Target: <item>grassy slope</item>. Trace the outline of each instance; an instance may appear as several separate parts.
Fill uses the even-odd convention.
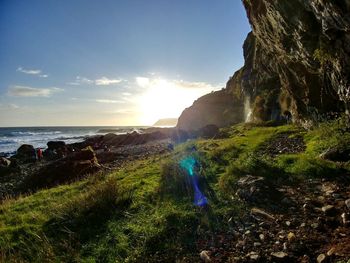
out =
[[[342,172],[347,168],[316,158],[323,150],[333,145],[343,144],[350,141],[347,136],[336,136],[339,129],[333,124],[307,133],[293,126],[267,127],[255,127],[247,125],[237,125],[226,130],[228,135],[226,139],[212,140],[200,140],[179,145],[173,153],[135,162],[118,171],[105,175],[96,175],[79,182],[42,191],[32,195],[14,200],[9,200],[0,205],[0,261],[57,262],[128,262],[169,261],[179,259],[190,262],[197,258],[196,240],[214,231],[230,229],[230,217],[239,217],[247,208],[234,197],[236,179],[243,175],[250,174],[265,176],[272,180],[299,180],[311,176],[330,176]],[[192,203],[192,193],[183,187],[183,172],[178,166],[178,160],[192,154],[199,160],[201,167],[199,171],[201,187],[209,199],[210,209],[197,208]],[[275,158],[257,155],[258,151],[262,144],[276,135],[287,131],[304,136],[307,146],[305,153],[280,155]],[[192,151],[194,145],[198,151]]]

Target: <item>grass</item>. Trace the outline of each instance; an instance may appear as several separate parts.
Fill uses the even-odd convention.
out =
[[[211,232],[218,230],[222,231],[231,227],[230,218],[240,218],[249,208],[243,205],[235,196],[237,179],[248,174],[262,176],[276,183],[298,181],[311,177],[334,176],[338,174],[348,172],[346,166],[320,159],[318,156],[325,148],[342,146],[347,137],[340,135],[341,131],[334,123],[328,123],[308,133],[292,125],[270,127],[242,124],[225,129],[226,138],[211,140],[196,140],[178,145],[174,152],[131,163],[120,170],[103,175],[90,176],[81,181],[40,191],[34,194],[13,200],[7,200],[0,204],[0,261],[5,262],[149,262],[156,261],[171,262],[177,260],[193,261],[199,257],[195,241]],[[287,132],[304,137],[306,145],[306,152],[297,154],[284,154],[273,157],[263,155],[260,150],[270,140],[279,134]],[[192,155],[199,163],[197,168],[200,188],[209,200],[209,206],[204,209],[193,205],[193,193],[188,181],[188,176],[179,164],[180,159]]]

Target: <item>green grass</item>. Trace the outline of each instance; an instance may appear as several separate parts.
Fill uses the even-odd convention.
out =
[[[318,155],[326,148],[342,145],[345,139],[335,124],[329,123],[308,133],[292,125],[273,127],[246,125],[238,125],[225,129],[228,138],[211,140],[195,140],[177,146],[174,152],[131,163],[120,170],[106,174],[95,175],[78,182],[45,190],[13,200],[6,200],[0,206],[0,261],[7,262],[134,262],[159,261],[171,262],[177,259],[197,259],[196,240],[210,231],[230,229],[230,218],[241,216],[249,209],[235,197],[237,179],[248,174],[263,176],[269,180],[276,182],[288,182],[313,177],[333,176],[347,172],[346,166],[320,159]],[[260,150],[270,140],[279,134],[289,132],[293,136],[299,135],[303,136],[307,147],[305,153],[280,155],[274,158],[262,155]],[[209,207],[205,209],[193,206],[193,194],[186,181],[186,172],[179,166],[179,161],[189,155],[194,156],[200,164],[198,168],[200,187],[209,200]]]

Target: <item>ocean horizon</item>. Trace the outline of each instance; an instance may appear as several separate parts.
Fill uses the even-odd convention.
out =
[[[24,144],[28,144],[32,145],[36,148],[47,148],[47,141],[63,141],[66,143],[73,143],[82,141],[90,136],[106,134],[110,132],[117,134],[123,134],[149,127],[151,126],[33,126],[29,127],[0,127],[0,156],[9,156],[15,154],[17,149]]]

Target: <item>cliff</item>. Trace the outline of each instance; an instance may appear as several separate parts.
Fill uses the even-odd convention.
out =
[[[350,74],[350,0],[333,1],[321,0],[296,0],[292,2],[285,0],[243,0],[252,29],[243,45],[245,65],[230,78],[224,90],[210,94],[198,99],[191,107],[186,109],[179,118],[178,127],[184,129],[197,129],[208,124],[215,124],[221,127],[247,119],[247,106],[252,111],[251,120],[262,121],[286,118],[303,125],[309,126],[318,121],[334,117],[339,113],[347,110],[350,102],[350,88],[349,84]],[[215,98],[220,96],[220,102]]]

